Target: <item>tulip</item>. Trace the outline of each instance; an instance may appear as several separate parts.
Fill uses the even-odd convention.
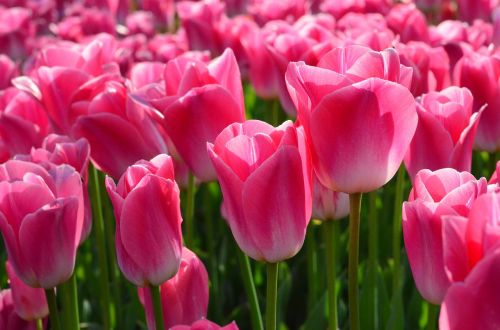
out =
[[[68,280],[73,272],[77,250],[82,234],[84,211],[81,177],[73,168],[67,165],[61,165],[47,171],[39,165],[22,161],[12,160],[0,165],[0,228],[7,250],[8,257],[16,274],[29,286],[50,289]]]
[[[74,15],[65,17],[62,21],[60,21],[54,29],[58,37],[62,39],[70,40],[79,42],[84,40],[88,36],[96,35],[100,33],[106,33],[113,34],[115,29],[115,18],[106,10],[94,7],[90,8],[86,8],[79,4],[75,4],[76,8]]]
[[[19,317],[15,310],[14,303],[13,294],[11,289],[5,289],[0,291],[0,328],[4,330],[33,330],[38,329],[33,321],[29,322]],[[43,322],[41,329],[45,329]]]
[[[218,136],[213,144],[208,143],[208,153],[216,170],[224,199],[223,212],[237,243],[244,253],[256,260],[267,262],[267,314],[266,329],[276,330],[276,312],[278,269],[278,262],[293,257],[300,249],[304,241],[307,227],[311,214],[311,171],[304,137],[301,131],[296,129],[289,120],[276,128],[264,122],[253,120],[242,123],[235,123],[225,128]]]
[[[178,270],[181,257],[181,221],[179,190],[174,180],[174,172],[172,160],[169,156],[161,154],[149,161],[139,161],[127,168],[116,186],[110,177],[106,177],[106,187],[113,205],[116,222],[116,251],[119,266],[125,276],[129,281],[138,286],[159,285],[175,275]]]
[[[405,164],[412,179],[420,169],[436,170],[441,168],[450,167],[460,171],[471,171],[472,150],[475,134],[480,117],[479,113],[472,114],[472,95],[468,89],[453,86],[438,92],[432,92],[424,95],[417,101],[417,111],[419,119],[416,131],[405,158]]]
[[[191,326],[185,325],[177,325],[170,328],[170,330],[237,330],[239,329],[235,322],[234,321],[227,325],[222,327],[208,320],[203,319],[205,320],[199,320],[190,325]]]
[[[173,0],[163,0],[159,1],[149,0],[144,0],[140,2],[141,9],[154,15],[154,17],[156,26],[161,28],[166,27],[169,29],[171,29],[175,23],[175,6]]]
[[[414,186],[410,194],[409,200],[403,204],[403,234],[409,262],[417,288],[424,299],[434,304],[439,304],[443,301],[446,291],[451,283],[446,273],[444,262],[443,235],[443,216],[468,216],[473,203],[480,195],[486,193],[487,189],[486,179],[482,178],[477,180],[469,173],[447,168],[432,172],[428,170],[421,170],[414,179]]]
[[[18,7],[8,8],[2,6],[0,9],[0,54],[4,54],[10,57],[10,58],[19,59],[25,58],[31,51],[30,43],[35,35],[35,26],[31,20],[32,12],[27,8]]]
[[[402,42],[406,43],[410,41],[419,41],[428,42],[429,36],[426,19],[423,13],[416,8],[415,4],[411,3],[409,4],[400,4],[393,6],[387,16],[387,24],[394,32],[400,36]]]
[[[496,5],[498,7],[498,0],[457,0],[459,19],[471,23],[476,19],[488,20],[491,19],[491,14]]]
[[[182,256],[178,272],[175,276],[160,285],[160,292],[163,311],[163,315],[164,325],[166,329],[171,329],[174,325],[185,324],[191,324],[201,319],[206,317],[207,313],[209,295],[208,282],[208,274],[201,260],[190,250],[185,247],[182,250]],[[139,288],[139,295],[146,312],[148,327],[150,329],[155,329],[154,322],[153,307],[151,303],[151,292],[147,289]]]
[[[166,96],[162,102],[156,101],[156,107],[163,112],[165,129],[180,155],[197,178],[201,181],[210,181],[216,178],[215,172],[206,153],[206,142],[213,142],[217,135],[229,124],[243,121],[245,117],[243,95],[238,66],[232,50],[227,49],[224,54],[207,65],[199,61],[184,57],[172,60],[167,64],[165,72]]]
[[[327,220],[341,219],[345,217],[349,214],[349,199],[347,194],[331,190],[322,185],[321,183],[315,175],[313,175],[313,184],[312,207],[312,216],[314,219]]]
[[[457,63],[454,69],[454,80],[455,84],[469,88],[474,97],[473,112],[479,111],[482,106],[487,105],[481,116],[476,135],[475,145],[478,149],[492,152],[500,150],[500,110],[500,76],[500,59],[499,57],[472,52],[466,52],[462,58]]]
[[[442,305],[439,320],[439,328],[443,330],[459,330],[480,329],[491,330],[500,328],[500,316],[497,312],[500,307],[500,297],[498,294],[500,287],[498,279],[500,275],[500,249],[497,248],[475,266],[464,282],[456,282],[449,288]]]
[[[30,321],[38,319],[42,319],[47,316],[49,312],[44,290],[39,288],[33,288],[26,285],[16,274],[9,262],[7,260],[6,269],[9,279],[15,311],[23,320]]]
[[[0,90],[4,90],[5,89],[11,85],[11,79],[12,79],[18,75],[18,69],[16,63],[13,62],[8,56],[1,54],[0,57]]]
[[[248,12],[253,16],[255,20],[260,26],[270,21],[279,20],[289,21],[291,24],[301,17],[306,13],[306,0],[286,0],[278,2],[271,0],[253,0],[248,8]]]

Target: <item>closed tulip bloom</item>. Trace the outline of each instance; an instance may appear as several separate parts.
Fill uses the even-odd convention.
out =
[[[174,180],[174,170],[172,160],[169,156],[161,154],[149,161],[139,161],[127,169],[116,185],[110,177],[106,177],[106,187],[114,208],[116,223],[116,229],[115,240],[118,263],[124,275],[129,281],[138,286],[159,285],[175,275],[178,270],[181,257],[182,244],[180,203],[178,186]]]
[[[239,329],[235,322],[234,321],[229,324],[225,326],[220,326],[208,320],[204,319],[205,320],[199,320],[190,325],[177,325],[170,328],[170,330],[237,330]]]
[[[300,249],[303,244],[307,227],[311,213],[311,172],[303,135],[289,121],[276,128],[264,122],[253,120],[232,124],[222,131],[213,144],[208,144],[208,151],[217,173],[224,198],[223,205],[224,213],[236,241],[243,252],[256,260],[273,263],[293,257]]]
[[[67,165],[61,165],[47,171],[42,166],[32,163],[12,160],[0,165],[0,228],[7,250],[9,260],[16,274],[27,284],[33,287],[52,288],[68,280],[73,272],[77,248],[80,242],[83,225],[84,210],[81,177],[73,168]]]
[[[5,330],[37,330],[36,326],[35,321],[27,321],[22,319],[16,312],[14,306],[14,301],[12,291],[11,289],[5,289],[0,291],[0,329]],[[42,327],[45,329],[45,326]]]
[[[45,318],[49,313],[49,312],[44,290],[39,288],[33,288],[26,285],[16,274],[9,262],[7,260],[6,269],[11,289],[15,312],[24,320],[28,321]]]
[[[442,168],[449,167],[461,171],[471,171],[472,149],[476,131],[480,116],[479,112],[472,114],[473,97],[468,89],[453,86],[438,92],[426,93],[417,101],[417,111],[419,119],[416,131],[405,158],[405,164],[412,179],[420,169],[436,170]]]
[[[314,219],[329,220],[341,219],[345,217],[349,214],[349,198],[348,194],[331,190],[322,185],[314,173],[313,176],[313,183],[312,216]]]
[[[416,175],[413,188],[408,201],[403,204],[403,232],[405,245],[414,280],[421,295],[431,303],[440,304],[450,284],[450,279],[445,271],[443,245],[443,216],[467,216],[475,200],[487,191],[487,181],[483,178],[476,180],[469,172],[459,172],[453,169],[446,168],[435,171],[423,170]]]
[[[443,330],[472,330],[477,329],[492,330],[500,328],[500,315],[498,311],[500,307],[500,283],[498,279],[500,276],[500,249],[497,248],[476,265],[464,282],[455,282],[449,289],[444,300],[439,317],[439,328]]]
[[[418,119],[415,109],[415,100],[406,87],[390,81],[378,78],[360,79],[361,73],[351,74],[346,68],[348,64],[340,66],[343,70],[336,71],[308,66],[301,62],[290,64],[286,76],[289,92],[298,110],[299,120],[303,125],[311,150],[315,172],[322,184],[330,189],[348,193],[367,192],[375,190],[387,183],[395,174],[401,163],[415,131]],[[373,66],[369,61],[362,66],[363,71],[374,69],[374,75],[390,75],[393,80],[399,79],[397,75],[392,76],[390,67],[396,73],[400,73],[399,61],[380,72],[376,64],[383,60],[383,56],[374,59]],[[337,66],[337,62],[332,61],[331,67]],[[362,72],[367,76],[373,73]],[[355,83],[352,79],[360,80]]]
[[[232,50],[227,49],[223,54],[207,65],[203,62],[185,57],[175,59],[167,63],[165,72],[166,96],[162,102],[157,102],[156,107],[163,112],[164,118],[163,124],[168,135],[179,154],[197,178],[201,181],[208,181],[215,180],[216,175],[206,153],[206,143],[214,141],[216,137],[224,128],[230,124],[243,121],[245,117],[244,105],[242,88],[238,66]]]
[[[160,292],[163,311],[164,326],[167,330],[176,325],[189,325],[201,319],[206,317],[209,297],[208,274],[201,260],[191,251],[185,247],[182,248],[182,257],[178,272],[170,279],[160,285]],[[149,288],[139,288],[139,295],[144,306],[147,318],[148,328],[154,330],[155,328],[153,309]]]

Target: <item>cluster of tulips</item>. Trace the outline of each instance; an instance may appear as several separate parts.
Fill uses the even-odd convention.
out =
[[[0,330],[41,329],[214,329],[382,329],[500,329],[500,0],[209,0],[191,1],[155,0],[0,0],[0,229],[5,249],[1,249],[0,286],[11,287],[0,291]],[[412,282],[405,281],[411,269]]]

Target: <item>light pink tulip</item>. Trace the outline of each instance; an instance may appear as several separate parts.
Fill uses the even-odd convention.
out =
[[[135,88],[140,88],[149,84],[159,82],[163,80],[163,73],[165,69],[165,64],[158,62],[142,62],[134,64],[130,71],[129,77],[132,83]]]
[[[417,129],[405,158],[405,165],[412,179],[420,169],[436,170],[442,168],[449,167],[461,171],[471,171],[472,149],[476,131],[480,116],[479,112],[472,114],[473,97],[468,89],[453,86],[438,92],[432,92],[419,98],[417,104],[417,111],[419,118]]]
[[[500,283],[498,279],[500,275],[500,249],[497,248],[475,266],[464,282],[456,282],[449,288],[441,308],[439,320],[439,328],[443,330],[471,330],[476,329],[493,330],[500,328],[500,314],[497,312],[500,307],[500,297],[498,293],[500,290]]]
[[[114,208],[116,223],[116,229],[115,240],[118,263],[123,273],[128,280],[137,286],[158,285],[173,277],[177,273],[181,258],[182,243],[180,202],[178,186],[174,180],[174,170],[172,160],[169,156],[161,154],[149,161],[142,160],[127,168],[116,186],[110,177],[106,177],[106,187]]]
[[[44,290],[40,288],[33,288],[26,285],[16,274],[9,262],[7,260],[6,269],[9,280],[9,284],[11,289],[15,312],[23,319],[27,321],[30,321],[38,319],[42,319],[48,315],[49,313],[48,307]]]
[[[82,184],[80,175],[71,167],[67,165],[62,165],[47,171],[41,166],[33,163],[12,160],[0,165],[0,228],[7,250],[8,256],[13,268],[19,277],[31,287],[53,288],[69,279],[74,269],[77,248],[80,243],[83,225],[84,211]]]
[[[216,170],[224,199],[222,207],[234,237],[240,248],[248,255],[257,261],[276,262],[293,257],[300,249],[304,241],[307,226],[311,213],[311,169],[303,135],[289,121],[276,128],[262,121],[249,120],[243,123],[236,123],[229,126],[221,132],[213,144],[208,144],[208,152]]]
[[[225,326],[220,326],[208,320],[204,319],[205,320],[201,320],[197,321],[190,325],[177,325],[170,328],[170,330],[237,330],[239,329],[235,322],[234,321],[229,324]]]
[[[155,32],[154,16],[151,12],[141,11],[137,11],[131,14],[129,14],[126,18],[127,35],[139,34],[143,34],[151,38],[154,36]]]
[[[405,245],[410,265],[417,288],[422,296],[431,303],[439,304],[443,301],[446,291],[452,282],[446,272],[444,259],[443,236],[443,216],[467,216],[475,200],[482,194],[486,193],[487,185],[485,178],[477,180],[468,172],[460,172],[448,168],[432,172],[428,170],[422,170],[416,175],[413,188],[408,201],[403,204],[403,232]]]
[[[475,145],[478,149],[492,152],[500,150],[500,56],[484,55],[477,52],[466,52],[462,58],[456,65],[454,71],[454,83],[460,86],[466,87],[470,89],[474,97],[473,111],[477,111],[486,104],[488,105],[483,112],[479,124],[476,137]]]
[[[334,190],[348,193],[373,191],[386,183],[393,177],[402,161],[417,126],[417,115],[415,109],[415,102],[410,92],[402,85],[378,78],[371,78],[363,80],[363,76],[378,75],[396,80],[401,78],[399,61],[392,61],[384,65],[384,57],[372,57],[374,61],[367,61],[356,71],[351,70],[356,67],[350,63],[344,52],[339,54],[340,60],[345,57],[346,61],[327,61],[322,59],[319,64],[334,68],[340,72],[321,68],[310,67],[301,62],[290,64],[286,76],[288,88],[292,99],[298,110],[298,117],[304,128],[311,150],[314,167],[320,181],[327,187]],[[360,81],[355,83],[351,78]],[[371,167],[368,172],[366,166]]]
[[[34,321],[28,322],[19,317],[14,308],[14,303],[12,291],[11,289],[5,289],[0,291],[0,329],[5,330],[36,330],[36,325]],[[43,328],[46,329],[46,322]]]
[[[33,148],[29,154],[15,155],[14,159],[32,162],[42,165],[45,169],[49,170],[61,165],[66,164],[72,166],[80,175],[82,179],[85,211],[84,216],[84,223],[81,238],[81,242],[85,241],[90,233],[92,225],[92,213],[88,189],[88,168],[90,157],[90,147],[86,139],[83,138],[75,141],[66,136],[62,136],[54,134],[50,134],[44,140],[41,148]]]
[[[243,121],[245,117],[242,87],[237,63],[232,51],[228,48],[223,54],[207,65],[203,62],[186,57],[180,57],[167,63],[165,73],[165,90],[166,96],[160,100],[149,99],[156,108],[163,112],[164,117],[163,124],[168,135],[180,155],[197,178],[202,181],[210,181],[216,178],[215,172],[206,152],[206,142],[213,142],[218,134],[229,124]]]
[[[176,325],[188,325],[193,323],[206,317],[207,313],[209,297],[208,274],[201,260],[191,251],[185,247],[182,248],[182,257],[178,271],[175,276],[160,285],[160,292],[163,311],[164,325],[167,330]],[[151,295],[148,288],[139,288],[139,296],[146,312],[146,316],[149,329],[154,330],[155,326],[154,316]]]
[[[349,214],[349,198],[347,194],[331,190],[323,186],[314,173],[313,175],[312,216],[314,219],[329,220],[341,219],[345,217]]]

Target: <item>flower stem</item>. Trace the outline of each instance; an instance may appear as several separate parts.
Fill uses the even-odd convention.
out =
[[[318,283],[317,276],[317,267],[318,269],[317,260],[316,241],[315,232],[315,228],[314,224],[310,223],[308,229],[306,240],[307,265],[308,283],[308,310],[311,311],[313,310],[314,306],[317,302]]]
[[[392,250],[394,265],[392,288],[393,296],[399,291],[400,282],[401,246],[401,226],[402,208],[403,196],[405,180],[405,169],[403,164],[399,169],[397,174],[395,195],[394,202],[394,210],[393,233],[393,252]]]
[[[439,309],[440,309],[439,305],[435,305],[430,303],[428,303],[428,319],[426,329],[429,330],[436,330],[437,320],[438,315],[439,313]]]
[[[349,227],[349,245],[348,268],[348,295],[349,317],[350,330],[359,330],[359,323],[358,282],[358,278],[357,274],[358,270],[359,250],[359,233],[360,219],[361,199],[362,193],[353,193],[349,195],[350,208]]]
[[[51,326],[51,329],[56,330],[61,330],[58,310],[56,296],[55,292],[55,288],[51,288],[53,289],[45,289],[45,292],[48,305],[49,309],[49,314]]]
[[[327,269],[328,304],[329,329],[334,330],[338,329],[337,312],[336,276],[336,270],[337,256],[338,254],[336,250],[335,243],[338,239],[338,223],[334,220],[327,220],[325,223],[326,259]]]
[[[36,320],[36,330],[43,330],[43,319],[39,318],[37,319]]]
[[[159,286],[149,285],[149,288],[151,293],[151,297],[153,305],[156,329],[157,330],[164,330],[164,326],[163,315],[161,299],[160,292],[160,288]]]
[[[259,304],[255,287],[251,268],[249,259],[238,247],[238,256],[243,279],[244,286],[250,306],[250,310],[252,326],[253,330],[263,330],[263,323]]]
[[[76,283],[76,276],[74,272],[70,279],[64,283],[60,284],[57,288],[58,290],[58,294],[62,299],[62,310],[63,314],[62,321],[65,329],[79,329],[79,318],[78,303]]]
[[[377,295],[377,279],[378,257],[378,235],[377,212],[376,200],[377,200],[377,191],[373,191],[368,194],[369,213],[368,211],[368,258],[367,265],[366,280],[364,284],[365,288],[368,292],[366,299],[368,300],[367,305],[371,307],[367,316],[367,321],[373,325],[373,329],[379,329],[379,309]]]
[[[185,245],[192,250],[193,246],[194,226],[193,220],[194,222],[194,206],[196,189],[194,180],[194,176],[190,171],[189,175],[187,191],[187,198],[185,214],[186,226],[186,240]]]
[[[267,294],[266,317],[266,330],[276,330],[277,299],[277,295],[278,269],[279,263],[278,262],[274,263],[267,263]]]
[[[103,216],[102,211],[102,204],[99,189],[100,185],[99,184],[97,169],[93,166],[91,166],[90,175],[90,181],[92,190],[91,192],[94,217],[94,222],[93,220],[95,234],[97,245],[98,259],[100,274],[99,278],[100,282],[100,291],[101,305],[103,316],[103,325],[104,329],[111,329],[111,303],[110,298],[109,275],[107,258]]]

